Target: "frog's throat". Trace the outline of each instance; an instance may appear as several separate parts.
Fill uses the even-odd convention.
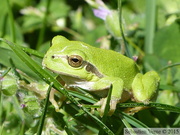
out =
[[[92,64],[86,61],[84,61],[85,68],[87,72],[90,72],[96,75],[97,77],[102,78],[104,77],[103,74],[101,74],[97,68]]]

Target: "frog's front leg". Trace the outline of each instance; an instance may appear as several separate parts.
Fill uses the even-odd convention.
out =
[[[56,113],[57,112],[60,112],[60,108],[63,102],[66,98],[65,96],[64,96],[56,90],[53,88],[52,88],[50,93],[49,100],[55,108]],[[59,98],[59,99],[57,102],[55,99],[55,94],[58,94]]]
[[[145,74],[144,75],[140,73],[137,74],[134,79],[132,85],[132,90],[133,96],[135,101],[140,102],[144,102],[142,103],[148,104],[149,102],[154,96],[157,92],[157,91],[159,84],[160,78],[158,74],[154,71],[150,71]]]
[[[124,83],[122,79],[114,77],[105,77],[101,79],[94,84],[94,89],[97,90],[101,90],[106,88],[110,88],[111,84],[112,86],[112,90],[110,102],[109,107],[110,105],[109,114],[110,115],[112,115],[114,112],[116,108],[116,104],[121,100],[121,95],[122,97]],[[103,116],[106,104],[107,98],[106,96],[106,98],[102,98],[99,102],[96,103],[96,105],[100,105],[101,107],[102,108],[98,109],[100,113],[101,116]]]

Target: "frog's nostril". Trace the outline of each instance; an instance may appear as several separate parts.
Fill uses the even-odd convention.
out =
[[[53,55],[50,57],[53,59],[56,57]]]

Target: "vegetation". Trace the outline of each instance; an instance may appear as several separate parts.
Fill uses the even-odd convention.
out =
[[[176,0],[107,0],[103,2],[100,0],[95,1],[91,0],[22,0],[1,0],[0,3],[0,63],[0,135],[6,135],[11,134],[15,135],[48,134],[54,135],[61,134],[98,134],[100,135],[105,134],[116,135],[123,134],[125,128],[149,128],[153,127],[160,128],[175,128],[180,127],[180,54],[179,52],[180,48],[180,1]],[[100,117],[97,111],[90,113],[97,99],[85,91],[81,90],[77,92],[65,90],[55,78],[57,75],[50,72],[42,68],[41,62],[44,55],[50,46],[51,39],[57,35],[62,35],[71,40],[76,40],[83,41],[91,45],[120,52],[136,60],[142,72],[144,73],[150,70],[154,70],[158,72],[161,78],[159,93],[156,101],[147,105],[130,102],[118,104],[116,112],[111,116]],[[67,97],[59,112],[56,112],[53,106],[48,101],[48,94],[52,87],[56,88],[58,91]],[[129,107],[145,106],[149,108],[130,115],[124,112]],[[56,101],[60,98],[57,94]],[[108,19],[106,18],[110,13],[111,15]],[[136,134],[132,130],[131,134]]]

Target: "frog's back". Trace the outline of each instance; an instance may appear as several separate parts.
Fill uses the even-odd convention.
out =
[[[139,70],[135,62],[131,59],[117,52],[110,50],[108,50],[98,48],[92,49],[91,55],[89,55],[89,57],[93,57],[89,59],[93,62],[89,61],[90,63],[94,63],[94,65],[99,71],[101,73],[105,76],[119,77],[120,78],[124,81],[124,85],[128,87],[127,90],[130,86],[131,88],[131,84],[136,74],[139,73]]]

